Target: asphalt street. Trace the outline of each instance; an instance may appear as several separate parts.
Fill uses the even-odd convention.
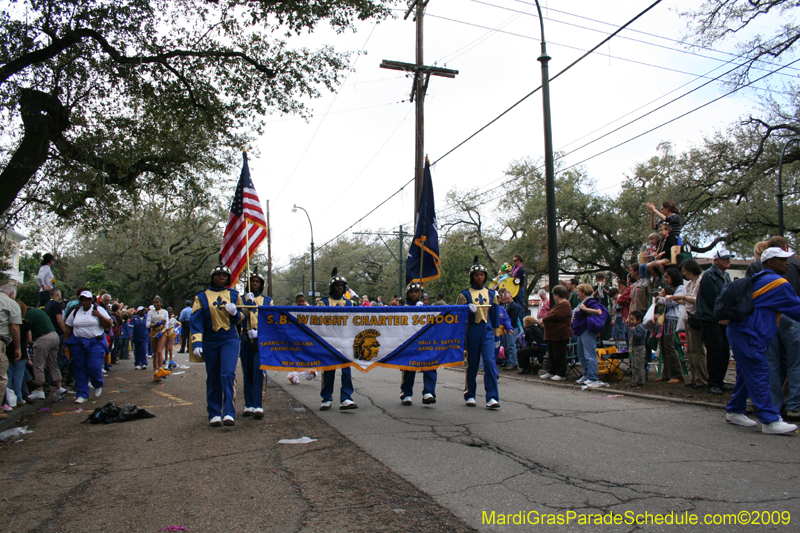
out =
[[[205,403],[205,370],[203,364],[190,364],[185,353],[175,359],[186,367],[162,383],[151,383],[152,372],[134,370],[132,360],[122,361],[108,373],[101,397],[79,405],[72,394],[60,403],[26,405],[21,423],[34,432],[0,445],[0,532],[104,532],[156,532],[179,526],[191,533],[274,532],[398,532],[465,533],[474,531],[428,496],[369,455],[318,416],[293,399],[276,381],[269,384],[265,397],[265,419],[238,417],[236,427],[209,428]],[[153,411],[157,418],[104,425],[81,424],[90,412],[109,401],[121,406],[130,402]],[[307,444],[278,444],[280,439],[295,439],[305,436],[317,439]],[[319,380],[294,388],[318,391]],[[241,382],[237,386],[237,411],[242,412]],[[283,374],[279,382],[290,388]]]
[[[745,428],[725,423],[723,409],[627,397],[605,388],[583,391],[501,376],[500,384],[501,409],[494,411],[485,409],[480,375],[478,407],[466,407],[463,401],[463,370],[440,369],[436,405],[421,404],[421,375],[417,381],[412,407],[400,405],[400,371],[378,368],[365,374],[353,370],[358,411],[324,411],[320,416],[361,448],[479,531],[533,531],[541,528],[533,522],[545,514],[566,516],[567,511],[576,512],[568,524],[550,530],[585,531],[671,531],[676,525],[653,523],[655,515],[671,516],[674,523],[696,514],[699,525],[678,528],[693,531],[796,531],[800,516],[798,487],[800,436],[766,436],[757,428]],[[302,383],[285,389],[308,409],[319,409],[318,387]],[[580,524],[600,514],[621,515],[622,525]],[[729,525],[702,525],[704,521],[727,521]],[[270,373],[270,378],[285,379],[281,373]],[[780,524],[753,525],[761,521],[776,522]],[[338,399],[339,375],[333,397]]]

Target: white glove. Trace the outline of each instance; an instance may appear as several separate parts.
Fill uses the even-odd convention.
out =
[[[474,303],[470,303],[469,305],[469,309],[472,313],[476,313],[477,311],[477,307]]]
[[[416,304],[416,306],[423,306],[424,304],[422,301],[418,301]]]
[[[497,340],[496,342],[495,340],[495,348],[499,348],[501,344],[501,341]]]
[[[248,330],[248,337],[252,339],[257,339],[258,337],[258,330],[254,329],[250,329],[252,330]]]
[[[193,352],[195,356],[202,356],[203,351],[202,347],[197,347],[195,348],[194,348]]]
[[[515,278],[514,280],[514,284],[519,286],[520,282],[519,278]]]
[[[227,303],[225,306],[226,310],[233,316],[237,316],[238,312],[238,308],[237,310],[235,303]]]
[[[249,301],[254,301],[255,299],[254,293],[250,292],[245,295],[245,299]]]

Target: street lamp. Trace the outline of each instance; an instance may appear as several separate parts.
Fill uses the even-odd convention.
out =
[[[550,291],[552,296],[552,291],[559,282],[558,275],[558,239],[556,223],[556,214],[554,172],[553,147],[551,125],[549,81],[548,63],[551,58],[547,55],[543,21],[539,0],[535,0],[540,23],[541,39],[541,55],[537,58],[541,62],[545,151],[546,195],[546,211],[548,246],[548,263]]]
[[[298,210],[302,210],[307,216],[311,232],[311,292],[310,297],[315,298],[316,297],[315,284],[315,273],[314,250],[313,226],[311,222],[310,217],[305,209],[294,204],[292,210],[295,214]]]
[[[787,148],[791,143],[800,141],[797,137],[786,141],[782,149],[779,165],[778,184],[776,197],[778,198],[778,233],[780,236],[784,236],[784,224],[783,201],[784,194],[782,188],[782,168],[784,155]]]

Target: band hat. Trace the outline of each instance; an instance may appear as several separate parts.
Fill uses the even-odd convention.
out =
[[[725,248],[720,248],[720,249],[713,253],[713,259],[730,259],[734,257],[734,255]]]
[[[81,297],[83,297],[91,299],[93,298],[93,296],[91,292],[87,290],[83,290],[79,295],[79,299]]]
[[[785,251],[778,247],[770,247],[765,250],[761,255],[761,260],[762,264],[772,259],[777,258],[782,258],[787,259],[795,256],[795,252],[790,250],[791,251]]]
[[[137,308],[137,312],[146,309],[142,306],[140,306]]]

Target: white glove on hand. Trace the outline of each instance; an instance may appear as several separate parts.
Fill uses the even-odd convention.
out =
[[[517,285],[521,284],[520,283],[520,279],[519,278],[515,278],[514,280],[514,284]]]
[[[202,347],[196,347],[198,348],[194,348],[193,352],[195,356],[202,356],[203,351]]]
[[[233,316],[236,316],[238,313],[238,309],[237,309],[235,304],[233,303],[227,303],[225,306],[226,310]]]
[[[477,307],[474,303],[470,303],[469,305],[469,309],[472,313],[476,313],[477,311]]]
[[[255,299],[254,293],[250,292],[245,295],[245,299],[249,301],[254,301]]]
[[[424,304],[422,301],[418,301],[416,304],[416,306],[423,306]]]
[[[501,343],[502,342],[498,340],[496,341],[495,342],[495,347],[496,349],[500,347]]]
[[[248,337],[252,339],[257,339],[258,337],[258,330],[254,329],[250,329],[252,330],[248,330]]]

